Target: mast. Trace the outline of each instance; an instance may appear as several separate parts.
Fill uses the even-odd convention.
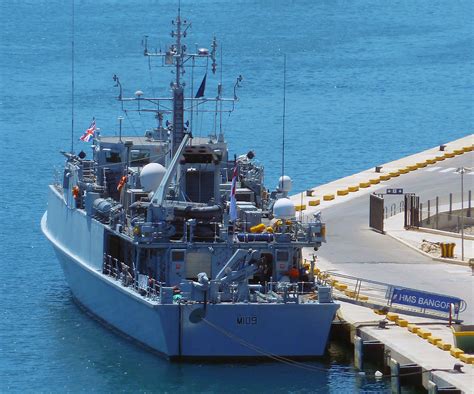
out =
[[[186,34],[182,32],[182,23],[185,27],[187,25],[187,21],[181,22],[180,7],[178,7],[178,14],[176,20],[177,29],[171,33],[173,37],[176,37],[176,47],[173,49],[177,52],[175,54],[176,78],[172,88],[173,94],[173,122],[172,145],[173,156],[176,152],[180,144],[184,137],[184,84],[181,83],[180,78],[182,70],[182,66],[183,56],[186,49],[184,45],[181,45],[181,37]]]

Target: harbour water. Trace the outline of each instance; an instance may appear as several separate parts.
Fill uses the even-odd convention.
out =
[[[193,41],[208,47],[214,33],[222,46],[224,86],[231,95],[234,76],[244,75],[237,111],[222,121],[229,145],[238,155],[252,148],[266,167],[267,186],[274,186],[281,170],[281,112],[283,96],[283,53],[287,53],[286,173],[293,177],[296,192],[473,132],[473,6],[471,2],[399,1],[388,4],[375,1],[306,1],[182,0],[182,14],[194,22]],[[0,180],[0,290],[0,391],[61,391],[262,392],[381,392],[389,390],[389,380],[374,381],[355,372],[349,349],[334,341],[327,357],[309,364],[313,371],[275,363],[169,364],[102,327],[75,306],[53,252],[39,231],[39,222],[46,205],[47,186],[64,159],[57,152],[71,148],[71,5],[60,1],[28,0],[0,2],[0,87],[1,173]],[[94,116],[103,135],[117,133],[120,108],[114,99],[118,94],[111,77],[117,73],[128,95],[139,89],[149,94],[168,94],[169,79],[157,79],[156,69],[149,69],[139,42],[148,34],[151,47],[164,49],[169,37],[169,21],[176,13],[176,1],[76,0],[75,130],[74,149],[90,151],[77,140]],[[128,114],[123,122],[125,130],[139,134],[155,124],[146,115]],[[212,132],[214,125],[196,118],[195,134]],[[195,75],[196,88],[204,75]]]

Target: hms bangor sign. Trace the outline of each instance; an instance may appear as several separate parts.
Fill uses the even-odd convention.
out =
[[[410,289],[394,288],[391,299],[392,303],[427,309],[449,312],[450,304],[455,304],[455,311],[459,310],[461,300],[458,298],[435,294],[431,293],[427,293]]]

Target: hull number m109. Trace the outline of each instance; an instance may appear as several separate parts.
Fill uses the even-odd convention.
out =
[[[256,325],[257,323],[257,317],[255,316],[241,316],[237,317],[237,324],[240,325]]]

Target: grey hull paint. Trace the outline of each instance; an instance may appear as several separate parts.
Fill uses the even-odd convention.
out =
[[[202,305],[161,305],[147,301],[117,281],[101,274],[99,259],[103,252],[103,225],[78,211],[69,209],[59,193],[51,187],[48,209],[42,219],[42,230],[52,243],[74,297],[94,315],[119,331],[169,358],[190,357],[259,357],[272,354],[296,357],[320,356],[324,352],[332,320],[339,305],[330,303],[326,304],[207,304],[203,319],[189,319],[195,309],[203,309]],[[98,239],[88,244],[81,244],[89,235],[91,230]],[[81,233],[88,230],[88,234]]]

